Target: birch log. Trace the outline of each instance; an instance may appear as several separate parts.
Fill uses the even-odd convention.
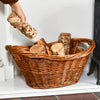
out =
[[[20,24],[21,20],[15,13],[11,13],[8,17],[7,19],[10,24],[15,28],[16,28],[22,32],[23,34],[29,38],[32,38],[36,37],[37,33],[36,29],[32,28],[29,24],[25,22],[21,27]]]
[[[64,44],[64,52],[67,56],[68,55],[70,50],[70,46],[71,34],[69,33],[61,33],[58,39],[58,41]]]

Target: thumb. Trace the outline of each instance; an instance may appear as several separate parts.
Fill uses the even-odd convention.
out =
[[[24,16],[19,17],[21,18],[20,26],[22,26],[26,21],[26,17]]]

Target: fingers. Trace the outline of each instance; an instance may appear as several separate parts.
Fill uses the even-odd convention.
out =
[[[20,16],[21,20],[20,26],[22,26],[26,21],[26,19],[25,15],[21,15],[23,16]]]
[[[11,4],[12,12],[14,12],[21,18],[21,22],[20,24],[22,27],[22,24],[26,22],[26,17],[19,3],[19,2],[16,3],[12,5]]]

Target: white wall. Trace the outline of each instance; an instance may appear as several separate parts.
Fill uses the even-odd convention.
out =
[[[20,0],[20,2],[25,13],[27,18],[27,22],[35,28],[36,28],[38,32],[38,36],[35,39],[31,40],[27,38],[18,31],[19,30],[13,29],[11,26],[9,30],[10,30],[9,34],[13,41],[9,43],[16,45],[23,45],[32,44],[32,41],[35,41],[42,37],[44,37],[47,42],[55,41],[57,40],[60,33],[63,32],[67,32],[72,33],[72,37],[90,38],[92,38],[93,32],[93,8],[94,0]]]
[[[29,23],[38,30],[39,34],[38,32],[39,37],[40,35],[44,37],[47,42],[55,41],[60,33],[61,32],[68,32],[72,33],[72,37],[83,37],[92,38],[92,24],[93,4],[93,0],[20,0],[21,4],[23,8],[27,18],[27,22]],[[15,44],[23,44],[24,42],[26,45],[29,40],[26,41],[26,38],[21,35],[20,34],[18,31],[12,30],[13,32]],[[39,39],[37,38],[38,39],[33,39],[35,40]],[[17,37],[19,38],[16,38]]]
[[[27,22],[37,29],[38,31],[38,35],[33,41],[36,40],[37,40],[41,37],[44,37],[47,42],[49,42],[57,40],[58,36],[61,32],[68,32],[72,33],[72,37],[83,37],[92,38],[92,33],[93,13],[93,1],[95,0],[20,0],[22,6],[27,18]],[[16,30],[11,28],[11,33],[13,36],[13,44],[21,44],[21,45],[25,44],[25,45],[30,43],[31,41],[31,40],[28,39],[21,34],[20,33],[20,32]],[[17,37],[19,38],[16,38]]]

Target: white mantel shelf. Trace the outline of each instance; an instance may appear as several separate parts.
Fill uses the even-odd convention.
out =
[[[28,86],[26,84],[23,78],[22,77],[18,77],[18,75],[14,80],[10,80],[5,82],[1,82],[0,85],[0,98],[9,98],[24,97],[31,97],[42,96],[57,95],[72,94],[83,93],[96,92],[100,92],[100,85],[96,85],[96,77],[93,76],[95,75],[87,76],[87,72],[84,71],[78,83],[77,83],[73,85],[63,87],[59,88],[47,89],[35,89],[31,88]]]

